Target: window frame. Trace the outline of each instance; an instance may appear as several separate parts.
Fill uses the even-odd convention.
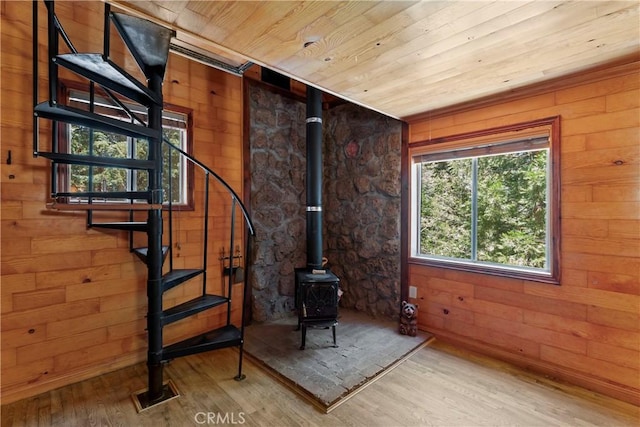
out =
[[[194,194],[194,166],[192,161],[185,161],[185,174],[184,179],[186,180],[185,191],[185,203],[171,203],[167,202],[163,203],[163,209],[167,210],[170,206],[172,210],[190,211],[195,209]],[[185,152],[191,156],[193,155],[193,109],[165,102],[163,102],[163,111],[172,112],[186,116],[186,137]],[[84,92],[88,95],[90,92],[89,86],[75,81],[63,81],[59,86],[59,98],[66,106],[70,101],[72,91],[79,92]],[[70,186],[68,169],[70,165],[64,164],[58,164],[57,175],[57,180],[58,188],[63,188],[69,191]],[[68,133],[68,127],[66,123],[65,126],[58,126],[58,149],[62,152],[69,149],[70,145],[70,137]],[[96,86],[95,90],[96,95],[105,98],[109,97],[100,87]],[[126,104],[132,102],[127,99],[118,96],[119,100]],[[119,203],[115,200],[105,199],[105,202],[112,203]],[[125,200],[121,203],[127,203]]]
[[[552,284],[560,284],[560,220],[561,216],[560,207],[561,184],[560,177],[560,115],[537,120],[469,132],[427,140],[420,141],[410,144],[408,148],[408,168],[410,176],[408,180],[409,192],[409,231],[408,236],[409,256],[408,263],[413,264],[444,268],[470,272]],[[550,265],[547,272],[521,267],[477,262],[443,257],[418,255],[417,250],[419,243],[419,203],[420,195],[416,194],[419,187],[416,183],[416,163],[422,161],[422,156],[437,153],[443,153],[467,149],[481,145],[498,145],[503,141],[524,139],[538,135],[547,132],[549,138],[548,157],[549,178],[548,211],[547,238],[549,246],[547,256]]]

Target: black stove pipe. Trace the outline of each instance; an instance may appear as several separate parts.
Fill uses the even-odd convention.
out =
[[[306,198],[307,264],[308,270],[322,269],[323,242],[322,233],[322,187],[323,171],[322,148],[322,94],[320,90],[307,85],[306,137],[307,149]]]

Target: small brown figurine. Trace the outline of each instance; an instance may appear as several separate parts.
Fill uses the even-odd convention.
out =
[[[407,335],[414,337],[417,333],[417,306],[403,301],[402,306],[400,318],[400,326],[399,330],[400,334]]]

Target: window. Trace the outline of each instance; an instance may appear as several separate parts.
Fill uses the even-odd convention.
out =
[[[435,142],[417,143],[410,148],[412,163],[412,261],[426,264],[554,283],[558,282],[558,239],[559,225],[558,118],[445,138]]]
[[[119,192],[146,191],[148,184],[148,171],[109,167],[77,165],[68,165],[61,169],[59,180],[70,193],[95,192]],[[87,127],[68,123],[62,133],[63,139],[61,146],[70,153],[75,154],[120,158],[146,159],[148,151],[148,140],[97,130],[90,131]],[[163,144],[163,203],[181,206],[191,206],[192,202],[188,183],[192,168],[185,158],[166,144]],[[187,153],[191,153],[190,134],[191,112],[186,109],[165,105],[163,112],[163,137]],[[94,108],[97,113],[119,119],[131,121],[127,114],[105,96],[94,95]],[[89,109],[89,92],[72,89],[67,91],[66,98],[69,106],[85,110]],[[146,120],[146,109],[140,106],[123,102],[137,117]],[[125,202],[126,198],[110,198],[101,200],[94,197],[93,202],[105,201],[114,202],[120,201]],[[85,202],[88,198],[82,195],[76,198],[72,195],[68,202]]]

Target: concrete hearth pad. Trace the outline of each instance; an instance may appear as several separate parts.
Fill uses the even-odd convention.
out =
[[[308,329],[306,350],[299,350],[301,339],[301,331],[296,331],[297,317],[290,317],[270,322],[252,324],[245,329],[245,351],[261,366],[274,376],[325,411],[328,412],[347,400],[351,395],[390,370],[417,350],[427,344],[432,335],[419,331],[417,338],[398,334],[398,322],[385,319],[375,319],[364,313],[352,310],[341,310],[338,317],[337,336],[338,348],[333,348],[331,329]]]

